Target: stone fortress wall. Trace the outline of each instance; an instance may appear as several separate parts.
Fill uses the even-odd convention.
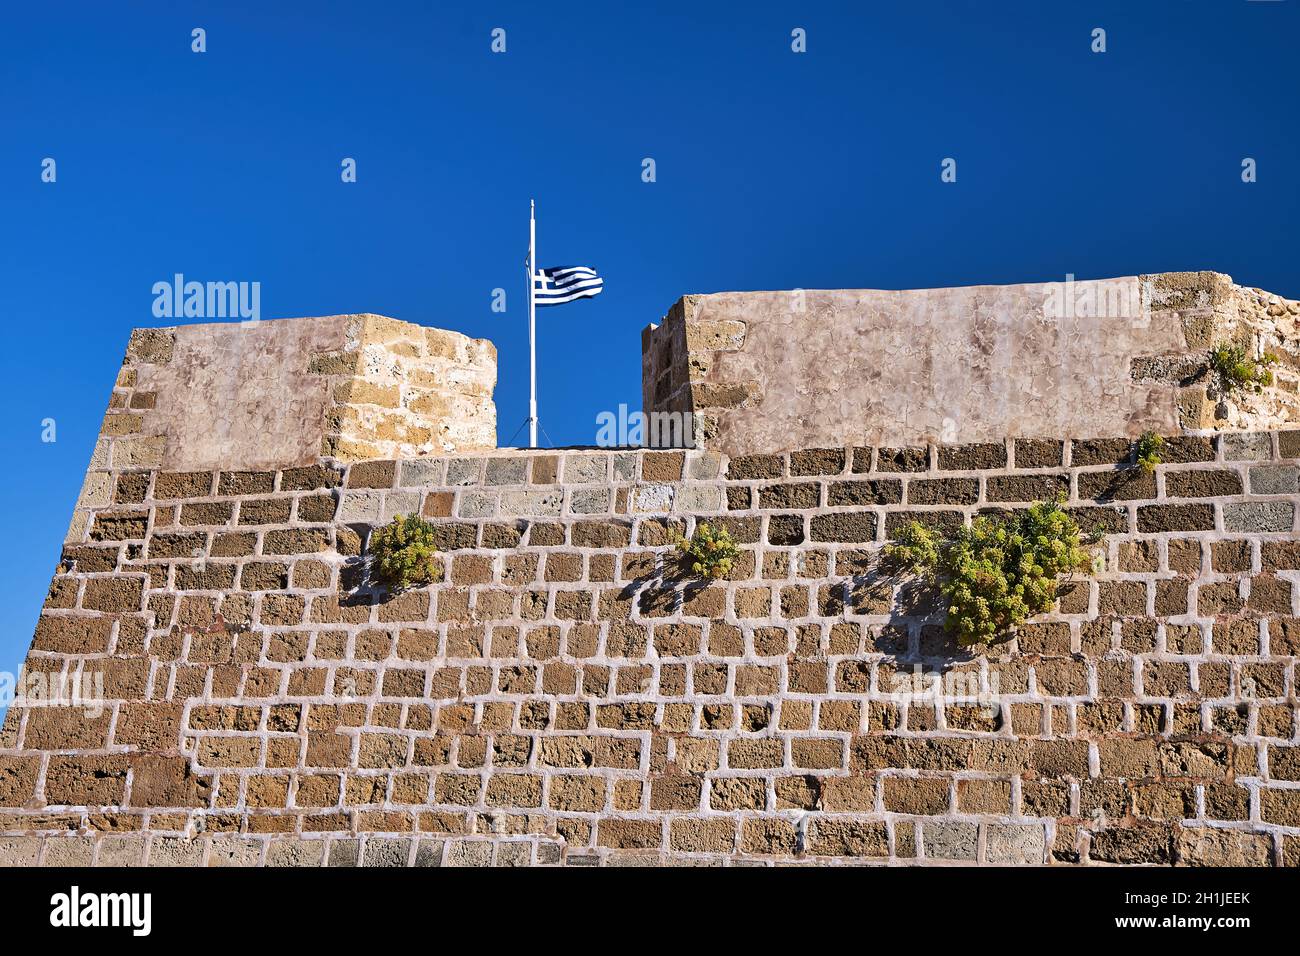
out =
[[[1051,391],[1071,370],[1053,365],[1031,390],[1018,377],[982,409],[918,391],[916,414],[896,423],[878,397],[832,375],[847,347],[798,335],[787,359],[771,351],[774,293],[688,298],[646,335],[646,409],[699,412],[704,446],[688,450],[494,450],[490,431],[495,360],[490,344],[370,315],[135,332],[26,664],[26,677],[102,679],[103,707],[11,706],[0,732],[0,862],[11,864],[253,865],[990,864],[1300,865],[1300,741],[1296,701],[1300,635],[1300,424],[1293,416],[1297,306],[1204,272],[1133,280],[1166,296],[1128,346],[1113,342],[1082,366],[1115,385],[1105,399],[1063,406]],[[954,648],[921,591],[879,571],[879,548],[910,517],[950,524],[1062,494],[1082,526],[1105,531],[1103,571],[1067,583],[1056,608],[989,650]],[[432,586],[391,596],[368,588],[363,570],[366,532],[395,515],[420,512],[438,527],[444,576]],[[1198,352],[1223,335],[1246,335],[1280,353],[1276,386],[1225,405],[1197,369]],[[704,520],[729,528],[742,553],[726,580],[703,583],[679,574],[672,541]],[[812,317],[873,296],[1016,302],[1044,294],[1039,286],[995,292],[806,293]],[[1132,466],[1132,437],[1148,426],[1169,436],[1160,465],[1150,474]],[[941,337],[896,359],[922,374],[953,345]],[[980,354],[1003,363],[1003,349],[1037,335],[1021,320]],[[824,378],[792,382],[813,348],[824,350]],[[897,368],[862,364],[883,389]],[[989,374],[949,360],[950,374]]]

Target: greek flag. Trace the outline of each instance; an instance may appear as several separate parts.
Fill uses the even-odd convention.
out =
[[[569,266],[538,269],[535,273],[533,287],[535,305],[539,307],[563,304],[584,297],[590,297],[599,294],[603,288],[603,280],[592,268],[584,266]]]

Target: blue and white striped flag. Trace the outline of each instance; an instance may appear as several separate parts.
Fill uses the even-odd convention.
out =
[[[538,269],[534,276],[533,288],[535,305],[539,307],[563,304],[584,297],[593,297],[603,290],[603,280],[592,268],[584,266],[570,266]]]

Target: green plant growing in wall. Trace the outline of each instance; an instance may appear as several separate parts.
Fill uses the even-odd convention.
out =
[[[683,537],[678,537],[677,546],[682,555],[683,562],[696,575],[702,578],[716,579],[724,577],[731,572],[733,563],[740,553],[726,528],[716,528],[704,522],[700,522],[689,540]]]
[[[1061,577],[1092,568],[1092,559],[1076,522],[1055,502],[1041,502],[1005,518],[982,516],[957,531],[952,538],[944,538],[936,531],[913,520],[885,550],[886,563],[896,570],[915,574],[937,589],[947,608],[946,628],[963,647],[986,643],[1010,636],[1010,632],[1029,617],[1051,609]]]
[[[1166,444],[1164,438],[1152,431],[1146,431],[1138,440],[1135,447],[1136,463],[1147,473],[1154,471],[1155,467],[1162,463],[1160,452]]]
[[[371,532],[368,547],[372,579],[392,592],[431,583],[440,572],[433,525],[417,516],[404,516],[398,515],[389,524]]]
[[[1273,384],[1274,378],[1270,366],[1276,363],[1276,356],[1268,352],[1256,360],[1244,346],[1239,344],[1221,343],[1212,349],[1210,355],[1210,365],[1218,377],[1223,390],[1230,393],[1241,389],[1252,389],[1257,392]]]

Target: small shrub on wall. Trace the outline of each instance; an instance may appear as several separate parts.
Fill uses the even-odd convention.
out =
[[[371,580],[391,591],[399,591],[432,583],[440,572],[433,525],[417,516],[399,516],[387,525],[371,532],[368,546]]]
[[[1159,452],[1166,446],[1163,438],[1154,432],[1148,431],[1141,436],[1136,444],[1135,451],[1136,461],[1143,471],[1149,473],[1163,462]]]
[[[1222,390],[1229,393],[1241,390],[1259,391],[1264,387],[1272,385],[1275,378],[1269,367],[1277,362],[1276,357],[1270,353],[1266,353],[1256,360],[1244,345],[1226,343],[1217,345],[1211,350],[1210,365],[1218,376]]]
[[[739,556],[739,551],[726,528],[716,528],[701,521],[690,539],[680,538],[676,544],[682,556],[682,563],[697,577],[708,579],[722,578],[731,572],[734,560]]]
[[[1030,617],[1051,609],[1061,577],[1092,568],[1092,558],[1076,522],[1056,503],[1045,501],[1007,518],[979,517],[948,539],[916,522],[911,522],[885,550],[886,561],[894,570],[916,574],[937,589],[947,610],[946,627],[962,647],[1008,639],[1016,627]]]

